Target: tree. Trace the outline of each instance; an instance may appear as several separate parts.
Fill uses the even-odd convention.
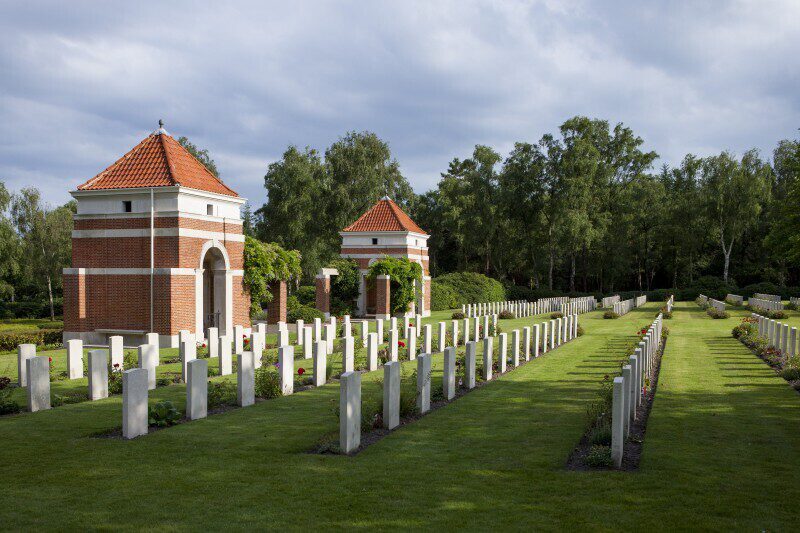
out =
[[[15,297],[14,285],[11,282],[14,276],[19,272],[20,242],[15,230],[12,222],[6,215],[11,204],[12,197],[6,188],[4,183],[0,181],[0,295],[3,299],[7,298],[13,301]]]
[[[192,155],[210,171],[214,176],[219,177],[219,173],[216,166],[215,162],[211,157],[209,151],[206,149],[201,149],[194,144],[185,136],[180,136],[177,142],[180,144]]]
[[[723,281],[728,282],[730,258],[735,243],[756,220],[769,196],[768,180],[771,172],[769,167],[760,159],[757,150],[749,150],[738,162],[730,152],[723,152],[719,155],[706,158],[702,166],[702,180],[705,204],[714,233],[722,249],[724,265],[723,270]]]
[[[73,215],[77,209],[74,201],[63,206],[53,209],[42,203],[39,191],[34,188],[24,188],[13,198],[11,207],[12,217],[22,243],[25,260],[22,266],[33,279],[42,281],[46,288],[49,303],[51,320],[55,320],[54,297],[54,289],[61,287],[62,269],[69,265],[71,258],[71,235],[73,224]]]
[[[295,250],[286,250],[274,243],[265,243],[251,237],[245,237],[244,256],[244,274],[243,281],[249,292],[251,300],[251,315],[259,312],[274,298],[269,286],[276,281],[284,281],[288,282],[299,279],[301,274],[300,259],[300,253]]]

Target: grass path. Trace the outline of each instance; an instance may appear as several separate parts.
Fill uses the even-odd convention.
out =
[[[338,428],[332,409],[339,395],[335,384],[164,430],[130,442],[85,437],[92,431],[119,425],[119,398],[62,407],[51,411],[0,419],[1,460],[6,481],[0,489],[0,518],[7,529],[110,527],[184,529],[434,528],[499,529],[791,529],[800,488],[796,481],[800,457],[800,396],[728,334],[737,320],[713,321],[692,304],[678,304],[674,319],[665,323],[672,329],[662,367],[659,389],[648,428],[639,472],[572,472],[564,469],[565,460],[583,432],[586,404],[593,399],[600,378],[614,369],[624,346],[633,340],[636,329],[650,323],[658,308],[654,302],[617,320],[601,320],[599,312],[580,316],[588,334],[399,430],[354,457],[322,456],[305,453],[321,436]],[[365,384],[365,395],[377,392]]]

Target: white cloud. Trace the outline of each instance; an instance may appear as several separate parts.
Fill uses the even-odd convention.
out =
[[[165,118],[168,130],[209,149],[229,185],[261,204],[265,169],[290,143],[323,149],[347,130],[371,129],[387,141],[418,192],[433,186],[451,158],[468,156],[476,143],[489,144],[502,152],[519,140],[534,141],[575,113],[629,124],[668,163],[677,163],[687,151],[703,155],[726,149],[741,152],[754,145],[767,154],[781,138],[794,137],[800,124],[798,2],[665,1],[660,3],[571,1],[572,2],[309,2],[165,3],[95,2],[7,3],[0,10],[0,176],[13,188],[34,182],[53,203],[68,199],[66,192],[107,166]]]

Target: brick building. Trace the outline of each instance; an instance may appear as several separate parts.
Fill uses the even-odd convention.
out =
[[[207,327],[218,326],[221,334],[232,333],[234,324],[249,325],[249,297],[242,283],[244,238],[240,207],[245,201],[210,172],[161,127],[108,168],[70,193],[78,203],[72,238],[72,268],[64,269],[64,340],[79,338],[88,344],[105,344],[109,335],[123,335],[126,345],[141,344],[147,331],[161,334],[162,346],[176,346],[179,330],[188,330],[202,338]]]
[[[417,298],[408,313],[413,314],[418,312],[424,316],[430,316],[430,288],[429,261],[427,243],[429,235],[423,230],[391,199],[384,197],[352,224],[341,231],[342,243],[340,253],[341,257],[355,259],[359,265],[361,276],[361,288],[357,306],[357,315],[362,316],[374,316],[378,318],[386,318],[390,315],[389,304],[389,290],[390,280],[381,277],[377,279],[374,287],[368,287],[366,281],[369,266],[377,260],[385,256],[407,258],[420,264],[423,271],[423,282],[417,288]],[[322,269],[317,277],[317,306],[326,313],[330,286],[330,276],[336,273],[328,269]]]

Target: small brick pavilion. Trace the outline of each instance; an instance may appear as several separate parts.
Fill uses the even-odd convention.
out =
[[[423,283],[417,286],[417,297],[407,314],[430,315],[430,288],[429,261],[427,243],[429,235],[423,230],[393,201],[386,196],[379,201],[352,224],[341,231],[342,242],[340,256],[356,260],[360,269],[361,278],[360,285],[361,289],[357,304],[357,315],[385,319],[390,317],[390,279],[386,276],[379,276],[374,287],[368,288],[366,277],[370,265],[385,256],[407,258],[420,264],[423,271]],[[317,295],[316,300],[317,306],[328,318],[330,309],[330,297],[331,277],[338,273],[333,269],[321,269],[316,279]]]
[[[89,345],[107,344],[110,335],[123,335],[125,345],[143,344],[147,332],[159,332],[162,346],[177,346],[178,331],[188,330],[202,340],[208,327],[218,327],[220,335],[233,332],[233,324],[249,326],[249,296],[242,283],[244,238],[240,209],[245,200],[210,172],[163,129],[163,122],[160,127],[112,165],[70,193],[78,203],[72,238],[72,268],[64,269],[64,340],[79,338]]]

